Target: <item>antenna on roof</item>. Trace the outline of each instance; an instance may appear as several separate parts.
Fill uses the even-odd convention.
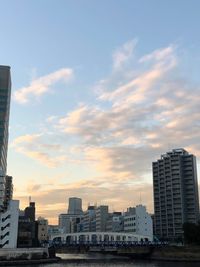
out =
[[[29,196],[29,205],[31,201],[31,196]]]

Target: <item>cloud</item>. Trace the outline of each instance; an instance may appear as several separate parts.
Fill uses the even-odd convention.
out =
[[[56,144],[51,142],[52,140],[50,135],[49,137],[48,135],[49,144],[48,142],[43,140],[47,137],[46,135],[45,138],[43,134],[35,134],[31,135],[27,135],[21,136],[17,138],[12,142],[11,147],[15,149],[18,152],[41,163],[46,166],[51,168],[56,167],[62,164],[67,161],[67,157],[66,155],[62,153],[62,148],[60,144]]]
[[[200,136],[199,126],[197,123],[200,113],[199,101],[200,101],[199,90],[199,86],[195,86],[188,80],[183,80],[179,78],[178,71],[178,59],[176,53],[177,48],[174,44],[167,47],[156,50],[149,54],[145,55],[137,60],[141,70],[137,73],[130,72],[129,78],[120,86],[104,87],[106,80],[100,81],[104,88],[100,92],[99,98],[100,102],[96,105],[91,105],[83,104],[70,112],[64,117],[58,120],[58,128],[69,136],[76,136],[78,141],[82,147],[81,150],[88,162],[91,162],[99,172],[106,173],[118,180],[139,179],[147,173],[151,171],[151,162],[164,152],[170,148],[181,147],[187,147],[191,148],[198,144],[198,139]],[[190,153],[195,150],[189,149]]]
[[[171,45],[165,48],[159,49],[158,49],[149,54],[145,55],[139,59],[139,62],[142,63],[152,61],[160,61],[164,59],[165,61],[168,57],[168,59],[174,58],[174,51],[176,48],[176,46],[175,45]]]
[[[194,84],[189,77],[181,78],[181,68],[176,46],[172,45],[158,49],[138,58],[132,56],[133,51],[130,47],[125,45],[115,54],[114,67],[110,75],[95,84],[94,93],[98,93],[92,104],[84,103],[78,105],[63,116],[49,117],[47,121],[48,127],[52,127],[54,138],[51,143],[47,133],[20,137],[13,142],[16,150],[47,165],[58,167],[58,158],[67,154],[67,163],[76,165],[76,169],[81,170],[81,166],[86,166],[88,177],[82,178],[83,173],[79,170],[79,181],[50,186],[45,190],[40,189],[38,194],[33,195],[43,210],[44,204],[58,203],[59,212],[63,212],[62,205],[66,198],[74,195],[82,197],[86,203],[104,200],[104,204],[115,205],[121,210],[128,206],[138,204],[139,199],[138,192],[142,192],[144,196],[144,201],[147,205],[149,210],[152,210],[152,181],[151,166],[153,161],[158,159],[160,155],[171,149],[179,147],[186,148],[190,152],[200,156],[200,148],[199,144],[200,132],[199,122],[200,114],[200,84]],[[56,204],[50,216],[56,211]],[[69,176],[65,181],[73,180]],[[53,153],[54,149],[60,153]],[[66,152],[61,151],[61,146]],[[92,173],[93,179],[89,179]]]
[[[137,43],[137,38],[126,43],[121,47],[117,49],[116,50],[113,54],[113,66],[114,70],[118,70],[122,68],[131,58],[133,56],[133,52],[135,48]]]
[[[35,97],[39,97],[49,92],[50,89],[53,84],[60,82],[67,82],[72,78],[73,74],[73,70],[69,68],[64,68],[56,71],[45,76],[43,76],[32,81],[29,86],[20,88],[14,92],[14,97],[15,101],[21,104],[24,104],[30,101],[30,98]]]

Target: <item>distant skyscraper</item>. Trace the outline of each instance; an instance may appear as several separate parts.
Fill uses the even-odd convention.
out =
[[[183,237],[183,223],[188,222],[197,223],[199,216],[199,206],[198,185],[197,178],[196,159],[194,155],[190,154],[185,149],[173,149],[172,151],[162,155],[160,159],[153,163],[153,185],[154,193],[155,231],[156,237],[172,240]]]
[[[80,198],[75,197],[71,197],[70,199],[69,197],[68,213],[68,214],[75,215],[79,215],[83,213],[82,208],[82,199]]]
[[[6,174],[7,164],[7,157],[8,137],[9,116],[10,110],[10,106],[11,86],[11,80],[10,67],[8,66],[0,66],[0,166],[5,175]]]

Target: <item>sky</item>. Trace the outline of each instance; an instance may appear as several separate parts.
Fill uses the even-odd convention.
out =
[[[14,188],[14,198],[19,200],[22,209],[28,205],[29,197],[36,202],[37,216],[48,217],[49,223],[56,224],[58,215],[67,211],[68,198],[74,196],[83,198],[84,210],[90,204],[108,204],[111,211],[120,211],[143,202],[149,212],[153,212],[151,164],[167,151],[181,147],[196,155],[199,174],[200,152],[200,78],[199,74],[200,64],[200,19],[199,15],[200,1],[172,0],[165,1],[155,0],[100,0],[37,0],[0,0],[1,11],[0,22],[0,65],[11,65],[12,77],[12,92],[9,137],[8,164],[8,174],[13,176]]]

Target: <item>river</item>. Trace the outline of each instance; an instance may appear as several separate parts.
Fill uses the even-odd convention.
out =
[[[49,264],[43,264],[33,265],[36,267],[199,267],[200,263],[182,262],[162,262],[150,261],[132,260],[120,258],[116,258],[116,256],[112,256],[95,254],[91,255],[83,254],[58,254],[58,256],[65,260],[67,260],[68,261],[64,262]],[[93,260],[93,262],[83,262],[86,260]],[[28,267],[34,267],[32,266],[25,266]],[[80,261],[83,260],[82,262]],[[97,262],[94,261],[96,260]],[[72,262],[69,261],[74,261]]]

